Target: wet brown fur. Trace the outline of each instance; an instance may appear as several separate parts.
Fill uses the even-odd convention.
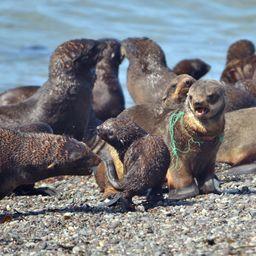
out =
[[[20,185],[24,185],[33,183],[37,181],[51,177],[62,175],[89,175],[92,171],[91,169],[99,164],[100,160],[98,156],[91,152],[91,150],[83,143],[70,138],[57,135],[42,133],[26,133],[9,130],[10,129],[0,128],[0,154],[0,199],[12,192],[17,187]]]
[[[184,59],[179,62],[173,67],[173,71],[176,75],[187,74],[191,76],[197,80],[199,79],[209,72],[211,68],[211,66],[202,60],[200,59]]]
[[[123,186],[122,195],[125,199],[131,200],[134,195],[138,195],[143,192],[151,188],[159,190],[164,182],[167,169],[170,162],[170,156],[168,148],[160,137],[148,135],[145,131],[132,121],[126,118],[119,118],[114,119],[110,119],[105,122],[97,129],[99,136],[116,149],[118,157],[123,164],[124,170],[124,176],[121,182]]]
[[[250,79],[252,78],[256,68],[256,62],[255,47],[253,43],[251,41],[247,40],[239,40],[231,45],[228,50],[226,67],[222,73],[220,80],[221,80],[227,83],[233,84],[241,80]]]
[[[103,121],[111,117],[116,117],[124,108],[125,103],[122,89],[118,78],[118,74],[119,66],[122,60],[122,57],[120,51],[120,42],[114,39],[102,39],[97,41],[100,44],[105,44],[106,48],[101,52],[102,59],[97,62],[96,67],[96,78],[93,86],[92,95],[93,96],[92,105],[96,115],[96,117]],[[37,86],[22,86],[20,87],[14,88],[6,91],[0,94],[0,105],[17,104],[31,96],[41,87]]]
[[[127,73],[127,86],[130,93],[133,99],[136,104],[152,103],[157,101],[167,87],[170,81],[177,75],[167,67],[165,56],[163,50],[152,40],[148,38],[128,38],[121,42],[121,51],[124,56],[129,60],[129,65]]]
[[[205,181],[214,176],[214,166],[216,154],[220,143],[220,137],[223,133],[224,125],[224,117],[223,113],[225,104],[223,103],[219,118],[208,123],[198,121],[193,115],[186,113],[184,117],[183,126],[179,121],[175,127],[175,137],[178,147],[184,150],[188,147],[187,141],[192,138],[196,141],[201,140],[204,142],[199,147],[197,143],[191,145],[191,149],[188,154],[182,155],[179,161],[180,165],[180,170],[175,170],[171,165],[167,174],[167,182],[169,187],[177,189],[187,186],[194,182],[194,178],[198,179],[199,186],[203,187]],[[170,110],[158,119],[155,126],[148,123],[142,118],[143,114],[137,115],[132,111],[130,112],[126,110],[126,114],[124,116],[129,117],[149,133],[161,136],[165,141],[167,145],[170,145],[169,118],[171,114],[174,110]],[[205,98],[206,91],[208,81],[197,81],[197,92],[192,92],[196,96],[200,96]],[[212,82],[217,85],[220,96],[222,101],[224,97],[224,91],[222,86],[216,81]],[[111,187],[109,184],[105,188],[105,195],[108,195],[112,193]],[[121,166],[116,169],[118,176],[123,176],[123,169]],[[204,137],[212,137],[210,141],[204,141]],[[116,162],[118,158],[114,157],[114,162]],[[104,167],[100,170],[104,173]],[[201,91],[203,93],[197,93]]]
[[[105,46],[93,40],[85,39],[79,40],[71,40],[62,44],[56,49],[51,58],[49,68],[49,77],[47,82],[31,97],[20,103],[0,107],[0,121],[2,126],[7,127],[13,127],[35,122],[41,122],[48,123],[52,128],[55,134],[65,134],[80,140],[82,139],[87,128],[91,109],[91,92],[94,80],[95,68],[96,63],[101,57],[101,53]]]

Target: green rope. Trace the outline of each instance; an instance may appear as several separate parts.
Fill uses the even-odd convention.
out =
[[[181,111],[178,112],[175,112],[171,114],[169,122],[170,136],[170,147],[172,154],[172,156],[175,160],[174,168],[176,169],[178,167],[179,161],[179,153],[186,154],[190,152],[191,150],[191,146],[192,144],[196,144],[199,146],[204,142],[199,141],[195,141],[192,137],[188,140],[187,147],[187,149],[183,150],[179,149],[176,144],[175,136],[174,131],[176,123],[180,120],[182,127],[184,126],[184,118],[185,112]],[[219,141],[222,142],[223,142],[224,137],[225,136],[221,135],[217,137],[219,137]]]
[[[187,149],[183,150],[179,149],[176,144],[175,136],[174,131],[176,123],[180,120],[183,127],[184,123],[184,118],[185,112],[181,111],[179,112],[175,112],[171,114],[169,122],[170,134],[170,149],[171,147],[172,156],[175,160],[174,168],[177,168],[179,163],[179,153],[181,153],[186,154],[190,152],[191,148],[191,144],[198,144],[200,147],[200,143],[199,141],[195,141],[192,137],[188,140],[188,145]]]

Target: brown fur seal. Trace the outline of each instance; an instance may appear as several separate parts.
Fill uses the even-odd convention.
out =
[[[187,74],[191,76],[197,80],[204,76],[204,75],[208,73],[211,68],[211,66],[202,60],[200,59],[184,59],[179,62],[174,66],[173,71],[176,75]]]
[[[225,98],[223,86],[217,81],[211,80],[201,81],[199,80],[192,85],[189,90],[189,94],[186,100],[185,107],[179,114],[172,115],[173,111],[169,111],[158,120],[158,124],[152,129],[141,119],[133,115],[133,111],[129,117],[135,122],[144,129],[152,134],[158,135],[163,137],[167,145],[170,145],[170,149],[173,161],[167,173],[168,186],[172,189],[170,193],[170,198],[177,199],[184,198],[198,194],[200,192],[204,193],[211,192],[218,192],[214,171],[215,158],[220,144],[224,128],[224,118]],[[117,171],[117,175],[122,176],[123,171],[114,153],[110,150],[114,160]],[[108,186],[105,191],[107,195],[114,192]],[[104,172],[101,164],[99,172]],[[102,178],[103,175],[99,173],[98,178]],[[171,124],[172,130],[170,130],[170,120]],[[104,184],[101,180],[100,185]]]
[[[20,125],[35,122],[41,122],[48,123],[52,128],[55,134],[65,134],[80,140],[83,138],[89,120],[91,109],[91,92],[94,79],[94,74],[96,62],[101,58],[100,55],[105,46],[94,40],[82,39],[80,40],[70,40],[60,45],[53,54],[50,61],[48,81],[31,97],[24,101],[18,104],[14,104],[0,107],[0,119],[1,125],[7,127]]]
[[[121,51],[124,56],[129,60],[129,65],[127,73],[127,86],[130,93],[133,99],[136,104],[140,104],[156,102],[162,94],[170,82],[176,75],[175,73],[170,70],[167,66],[164,52],[154,41],[148,38],[128,38],[123,40],[121,44]]]
[[[122,60],[120,49],[120,42],[114,39],[102,39],[97,41],[99,44],[106,45],[106,48],[101,52],[102,58],[97,62],[96,67],[96,78],[93,87],[92,95],[93,97],[92,105],[96,115],[96,117],[103,121],[111,117],[117,116],[124,108],[125,102],[123,93],[118,77],[118,72],[119,66]],[[0,94],[0,105],[6,105],[11,104],[18,103],[26,99],[34,94],[40,87],[38,86],[23,86],[8,90]]]
[[[228,84],[224,84],[223,82],[224,91],[225,89],[226,101],[226,107],[225,111],[227,112],[234,111],[239,109],[246,108],[255,107],[256,105],[256,99],[248,90],[240,88],[237,88],[239,87]]]
[[[178,108],[181,102],[183,104],[185,100],[190,87],[196,80],[192,77],[188,75],[184,74],[185,75],[180,75],[172,79],[170,83],[167,87],[162,96],[155,104],[144,104],[136,105],[125,110],[117,117],[125,117],[130,118],[148,132],[150,133],[155,130],[159,123],[164,118],[166,114],[171,112]]]
[[[13,131],[8,129],[0,128],[0,152],[0,199],[12,192],[18,185],[30,184],[40,180],[55,176],[64,175],[88,175],[92,173],[91,168],[96,166],[100,163],[100,159],[83,143],[79,142],[74,139],[57,135],[42,133],[25,133]]]
[[[239,40],[231,45],[228,50],[226,67],[222,73],[220,80],[221,80],[227,83],[233,84],[237,82],[238,81],[246,79],[251,79],[255,71],[256,67],[256,62],[255,47],[253,43],[251,41],[247,40]]]
[[[254,44],[250,40],[242,39],[243,40],[239,40],[231,44],[228,49],[226,61],[226,64],[230,63],[232,61],[236,60],[240,60],[254,55],[255,53],[255,48]]]
[[[125,174],[122,181],[114,180],[110,180],[115,188],[120,191],[120,196],[129,208],[133,196],[138,195],[152,188],[151,196],[153,196],[157,193],[162,193],[162,186],[165,180],[166,173],[170,163],[170,156],[169,151],[163,140],[159,137],[150,135],[135,123],[126,118],[113,119],[113,118],[106,121],[101,125],[97,127],[97,132],[100,137],[116,149],[120,159],[123,164]]]
[[[196,80],[188,75],[179,75],[172,80],[166,89],[163,95],[154,105],[150,104],[146,104],[136,105],[125,110],[117,117],[125,118],[126,117],[131,118],[134,122],[138,122],[147,132],[152,133],[156,128],[163,120],[167,114],[176,109],[185,101],[187,93],[190,87]],[[104,197],[108,197],[116,192],[111,185],[107,182],[105,174],[105,167],[103,164],[99,164],[98,170],[95,174],[96,181],[100,188],[101,192],[104,192]],[[104,145],[101,149],[102,154],[108,154],[114,159],[115,159],[114,163],[117,174],[119,178],[122,178],[123,172],[118,170],[123,170],[123,166],[121,161],[119,159],[118,155],[114,149],[108,145]]]
[[[226,124],[224,140],[218,152],[217,157],[217,162],[223,162],[228,163],[232,165],[237,165],[242,164],[249,163],[256,160],[256,131],[255,129],[256,125],[256,121],[255,117],[256,113],[256,108],[250,108],[246,109],[243,109],[225,114]]]

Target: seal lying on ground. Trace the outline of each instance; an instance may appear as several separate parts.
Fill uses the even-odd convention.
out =
[[[184,59],[179,62],[173,67],[173,71],[176,75],[187,74],[191,76],[197,80],[204,76],[204,75],[208,73],[211,68],[211,66],[202,60],[200,59]]]
[[[113,118],[106,121],[101,125],[97,127],[97,132],[100,137],[116,149],[120,159],[123,164],[124,172],[124,177],[122,181],[112,180],[112,185],[120,192],[118,198],[122,198],[123,203],[125,204],[126,208],[130,208],[133,196],[138,195],[152,188],[150,196],[156,198],[154,197],[158,194],[162,195],[162,186],[165,180],[166,173],[170,163],[170,156],[169,151],[163,140],[159,137],[150,135],[136,124],[128,119],[126,118]],[[114,167],[112,164],[110,168]]]
[[[199,194],[199,193],[218,192],[217,182],[214,172],[214,165],[217,152],[220,145],[223,134],[225,121],[224,120],[225,98],[223,86],[217,81],[211,80],[201,81],[199,80],[191,86],[185,103],[185,107],[176,112],[171,111],[162,116],[158,121],[157,125],[153,129],[147,130],[149,126],[145,124],[144,119],[136,118],[133,119],[134,115],[126,111],[125,115],[120,114],[121,117],[125,116],[130,118],[149,133],[156,135],[162,136],[166,143],[170,149],[172,160],[170,167],[167,174],[167,183],[170,189],[170,198],[175,199],[185,198]],[[113,152],[111,152],[118,176],[122,176],[123,171],[119,161]],[[103,176],[100,172],[105,172],[103,168],[99,166],[99,180]],[[104,185],[101,179],[99,184]]]
[[[0,199],[9,194],[18,186],[33,183],[37,181],[51,177],[62,175],[88,175],[92,172],[91,168],[97,166],[101,161],[98,156],[91,152],[91,151],[85,144],[74,139],[57,135],[42,133],[24,133],[2,128],[0,128],[0,153]]]
[[[255,117],[256,113],[256,108],[250,108],[246,109],[243,109],[225,114],[226,120],[226,125],[223,143],[220,148],[217,155],[217,162],[224,162],[229,164],[234,165],[249,163],[256,160],[256,131],[255,129],[256,125],[256,121]]]
[[[121,51],[124,56],[129,60],[129,65],[127,73],[127,84],[128,90],[136,104],[151,103],[156,102],[162,94],[170,82],[176,75],[175,73],[170,70],[167,66],[164,52],[163,51],[158,44],[157,44],[152,40],[148,38],[127,38],[121,42]]]
[[[111,117],[115,117],[123,110],[125,105],[123,92],[118,78],[118,72],[119,66],[122,60],[120,49],[120,42],[114,39],[102,39],[97,41],[99,45],[104,45],[107,47],[99,54],[103,57],[96,64],[96,79],[93,86],[92,96],[93,96],[92,106],[96,114],[96,117],[103,121]],[[0,105],[6,105],[10,104],[19,103],[24,100],[33,95],[40,87],[38,86],[23,86],[8,90],[0,94]]]
[[[240,80],[249,79],[251,79],[253,75],[256,68],[256,60],[255,49],[254,45],[251,41],[247,40],[239,40],[230,46],[228,50],[226,67],[225,68],[221,75],[221,76],[220,80],[225,82],[228,83],[233,84]]]

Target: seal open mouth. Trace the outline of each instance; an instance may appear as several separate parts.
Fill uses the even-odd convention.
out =
[[[202,116],[207,115],[205,114],[209,113],[209,109],[205,107],[195,107],[194,109],[197,116],[201,117]]]

